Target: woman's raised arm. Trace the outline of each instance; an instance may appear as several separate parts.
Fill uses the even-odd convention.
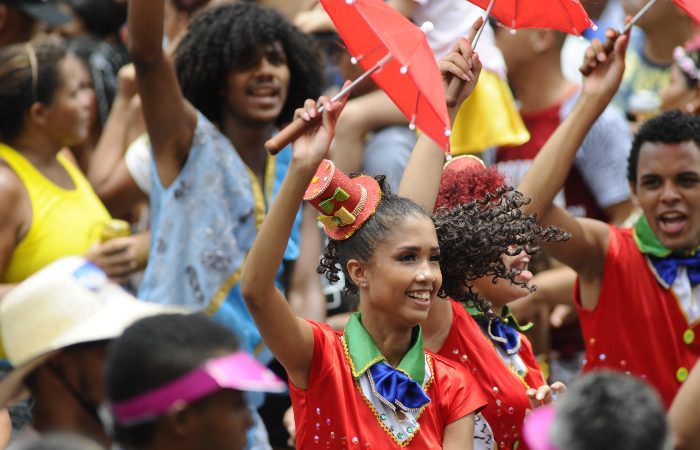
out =
[[[136,70],[137,88],[141,98],[144,116],[161,182],[167,187],[173,182],[180,172],[188,156],[197,122],[196,110],[183,98],[173,63],[166,55],[162,46],[163,40],[164,0],[129,0],[129,51]]]
[[[322,120],[294,142],[292,159],[281,187],[249,253],[240,281],[241,293],[265,343],[287,371],[291,381],[297,388],[306,389],[308,384],[308,375],[313,355],[314,341],[313,331],[309,323],[295,315],[283,294],[275,286],[276,272],[282,261],[294,220],[305,192],[319,165],[326,155],[334,134],[336,120],[345,104],[347,97],[331,105],[327,97],[321,97],[318,103],[324,105]],[[316,102],[307,99],[304,109],[296,110],[295,117],[303,117],[307,120],[316,116]]]

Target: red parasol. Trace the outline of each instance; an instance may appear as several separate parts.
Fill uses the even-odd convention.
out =
[[[353,63],[359,63],[367,72],[335,97],[340,98],[356,84],[370,74],[374,80],[411,122],[411,127],[417,127],[449,153],[450,124],[441,76],[433,53],[424,35],[434,27],[427,21],[420,29],[382,0],[320,0],[353,57]],[[272,152],[282,148],[300,134],[308,122],[298,119],[266,143],[266,148]]]
[[[674,2],[688,14],[696,23],[700,24],[700,2],[697,0],[674,0]]]
[[[507,26],[513,29],[522,28],[543,28],[559,30],[580,37],[582,31],[590,27],[597,28],[591,20],[579,0],[468,0],[473,4],[485,10],[484,21],[472,44],[474,51],[489,16],[492,15]],[[461,89],[462,81],[455,77],[450,83],[446,96],[448,106],[453,107],[456,103],[458,94]],[[698,1],[696,0],[683,0],[687,1]]]
[[[586,29],[595,26],[578,0],[468,0],[472,3],[485,10],[491,8],[489,13],[511,29],[523,28],[543,28],[554,29],[578,36]]]

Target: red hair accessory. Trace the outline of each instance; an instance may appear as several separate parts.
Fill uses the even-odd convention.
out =
[[[367,176],[361,176],[351,179],[335,167],[332,161],[323,159],[304,195],[304,200],[308,202],[324,215],[317,217],[324,225],[326,233],[331,239],[340,240],[347,239],[374,213],[381,197],[381,192],[378,184],[374,178]]]
[[[506,184],[504,175],[494,166],[487,168],[481,159],[471,155],[464,155],[452,158],[444,167],[437,199],[435,209],[442,207],[454,208],[458,205],[468,203],[476,199],[485,198],[487,193],[495,193],[497,189]]]

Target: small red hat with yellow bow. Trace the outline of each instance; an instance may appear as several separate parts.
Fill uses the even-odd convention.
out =
[[[374,178],[367,176],[360,176],[351,179],[334,166],[333,162],[329,160],[322,160],[303,198],[323,214],[317,218],[324,224],[326,233],[331,239],[340,240],[347,239],[374,213],[381,197],[380,187]]]

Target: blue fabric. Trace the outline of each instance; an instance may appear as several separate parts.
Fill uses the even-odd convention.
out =
[[[694,287],[700,283],[700,254],[696,254],[691,256],[684,256],[672,254],[663,258],[659,258],[654,256],[648,255],[659,276],[671,287],[676,278],[677,274],[678,266],[686,266],[688,271],[688,275],[691,286]]]
[[[402,409],[396,402],[397,401],[410,410],[418,409],[431,401],[419,383],[410,379],[406,374],[384,363],[377,363],[369,368],[375,387],[377,393],[391,403]]]
[[[509,355],[517,354],[520,349],[520,336],[517,330],[505,323],[499,318],[490,322],[488,326],[489,329],[486,334],[495,343],[502,346]]]
[[[179,175],[169,187],[165,189],[160,180],[154,160],[151,165],[152,182],[151,203],[151,245],[148,265],[138,295],[140,299],[156,303],[182,305],[196,311],[212,307],[211,302],[226,280],[242,267],[245,256],[250,249],[257,233],[252,182],[247,168],[229,140],[198,111],[198,122],[188,159]],[[244,350],[255,354],[263,364],[267,364],[273,357],[264,346],[256,326],[246,307],[236,282],[211,317],[236,333]],[[287,146],[277,155],[275,177],[271,198],[266,198],[267,205],[271,205],[286,173],[291,159],[291,146]],[[301,209],[297,215],[284,257],[284,261],[294,261],[299,255]],[[283,266],[277,269],[276,285],[282,289]],[[252,402],[254,407],[259,407],[264,397],[261,393],[258,400]]]

